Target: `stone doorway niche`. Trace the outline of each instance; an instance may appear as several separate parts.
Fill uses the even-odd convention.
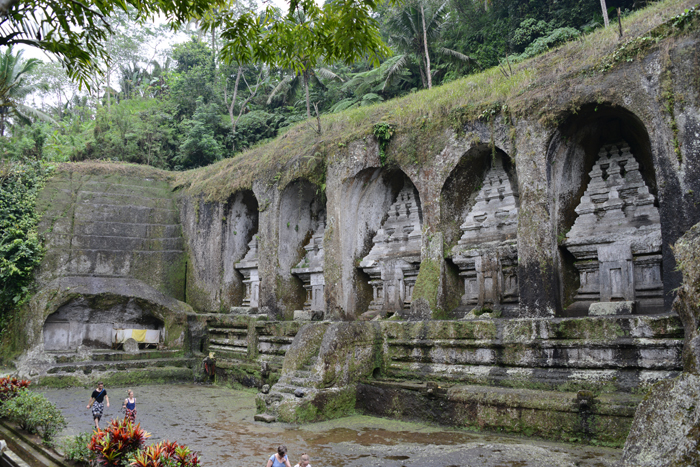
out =
[[[421,205],[418,192],[408,177],[403,176],[401,180],[397,180],[396,185],[401,187],[397,194],[392,197],[392,204],[385,210],[380,227],[372,237],[371,250],[360,260],[359,267],[369,278],[368,282],[372,289],[372,298],[366,312],[361,315],[363,319],[371,319],[377,316],[384,316],[410,309],[413,291],[421,263],[422,215]]]
[[[258,228],[258,202],[252,191],[246,190],[236,193],[231,197],[225,209],[226,225],[224,232],[224,262],[223,293],[227,298],[226,302],[236,305],[248,307],[257,307],[259,299],[258,252],[257,238]]]
[[[373,239],[388,216],[389,208],[396,200],[406,183],[413,185],[403,171],[371,168],[360,172],[355,176],[344,181],[341,190],[338,213],[339,217],[339,232],[342,267],[342,295],[340,299],[345,315],[338,318],[353,319],[367,311],[374,297],[374,288],[370,285],[371,277],[359,265],[374,247]]]
[[[446,181],[441,193],[441,229],[445,235],[447,275],[446,280],[446,302],[449,310],[454,309],[456,316],[461,317],[473,309],[482,310],[497,310],[508,316],[517,314],[519,296],[517,270],[517,221],[519,202],[517,189],[518,185],[513,164],[505,151],[485,144],[477,144],[464,154]]]
[[[306,180],[296,180],[285,187],[281,195],[279,212],[278,275],[282,280],[282,288],[278,290],[278,300],[282,305],[282,313],[291,317],[292,312],[303,310],[307,313],[296,313],[301,317],[305,316],[309,319],[315,314],[317,319],[321,319],[325,310],[323,266],[323,240],[325,225],[325,206],[318,194],[318,188]]]
[[[656,179],[649,136],[642,122],[628,110],[602,105],[591,105],[584,107],[561,126],[551,141],[548,152],[550,189],[558,248],[559,288],[559,315],[566,316],[633,314],[652,314],[664,312],[661,223],[659,215]]]
[[[153,345],[163,341],[163,322],[149,311],[150,305],[141,300],[117,295],[100,295],[91,297],[81,296],[72,299],[60,307],[46,319],[43,329],[44,351],[75,351],[80,347],[93,350],[102,349],[110,349],[116,346],[116,331],[121,330],[148,330],[147,341],[151,344],[139,344],[140,346]]]

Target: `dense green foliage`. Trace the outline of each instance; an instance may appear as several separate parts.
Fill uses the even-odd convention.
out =
[[[61,446],[64,453],[64,459],[75,462],[79,465],[91,465],[95,457],[94,453],[88,449],[88,445],[92,437],[92,432],[82,432],[77,435],[65,438],[63,441]]]
[[[10,318],[9,312],[21,304],[29,294],[34,269],[40,262],[45,251],[37,232],[38,216],[34,209],[37,195],[52,168],[43,162],[28,159],[23,161],[0,161],[0,330],[6,329],[6,320]]]
[[[5,417],[11,421],[18,424],[20,428],[29,432],[39,434],[45,443],[51,444],[56,435],[67,426],[67,424],[60,410],[42,394],[31,391],[27,389],[23,389],[18,392],[17,396],[5,401],[0,408],[0,416]]]
[[[55,124],[8,118],[10,136],[2,146],[3,158],[16,159],[28,156],[52,161],[108,160],[140,163],[166,169],[184,170],[210,164],[273,137],[292,124],[320,114],[379,103],[433,85],[438,85],[498,64],[515,63],[548,50],[600,26],[602,19],[599,0],[409,0],[399,3],[361,2],[354,6],[339,2],[320,7],[311,2],[299,2],[296,9],[286,15],[271,9],[255,17],[255,5],[210,10],[199,22],[200,29],[189,41],[172,46],[160,55],[146,54],[145,45],[163,34],[162,29],[146,29],[123,14],[110,21],[120,29],[114,39],[115,58],[101,95],[83,95],[66,79],[61,79],[55,67],[43,66],[34,69],[35,96],[42,96],[43,111],[55,119]],[[348,11],[354,11],[369,22],[364,26],[376,28],[392,50],[374,47],[372,38],[364,45],[366,54],[358,54],[359,49],[326,42],[347,19]],[[645,3],[628,0],[608,0],[610,18],[616,19],[615,9],[621,6],[623,14]],[[363,15],[372,7],[377,13],[369,20]],[[251,32],[244,38],[236,27]],[[383,56],[378,67],[373,62]],[[21,56],[13,62],[22,65]],[[337,9],[342,4],[350,10]]]

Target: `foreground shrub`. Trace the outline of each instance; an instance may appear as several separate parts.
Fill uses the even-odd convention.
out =
[[[42,394],[36,393],[26,389],[20,389],[14,397],[4,402],[0,409],[0,416],[6,417],[11,421],[17,423],[20,428],[29,432],[39,434],[47,444],[51,444],[56,435],[67,425],[65,420],[60,410]]]
[[[149,446],[138,452],[131,460],[131,465],[138,467],[200,467],[198,456],[186,446],[181,445],[176,442],[165,441],[154,445]]]
[[[121,466],[137,451],[142,448],[146,439],[151,436],[141,428],[139,424],[134,425],[127,419],[113,419],[107,427],[103,430],[94,432],[88,444],[88,449],[96,454],[96,460],[99,466]]]
[[[64,453],[64,458],[67,460],[86,464],[90,464],[95,458],[95,454],[87,448],[89,444],[93,434],[92,432],[84,432],[75,436],[66,438],[63,442],[62,446]]]
[[[21,389],[27,388],[30,384],[30,380],[21,380],[14,377],[7,376],[5,377],[0,377],[0,404],[5,401],[10,399],[16,396]]]

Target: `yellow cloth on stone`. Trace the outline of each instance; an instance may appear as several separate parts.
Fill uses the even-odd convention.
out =
[[[144,342],[146,338],[146,329],[132,329],[131,332],[131,336],[135,341],[140,342]]]

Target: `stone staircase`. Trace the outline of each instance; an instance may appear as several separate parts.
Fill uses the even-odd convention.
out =
[[[46,359],[40,375],[32,378],[36,383],[43,386],[77,386],[87,384],[93,384],[99,379],[112,386],[170,382],[192,382],[200,359],[186,356],[180,350],[143,350],[136,353],[129,353],[122,351],[94,350],[87,352],[45,352]]]
[[[216,360],[217,378],[224,381],[229,380],[251,387],[261,387],[266,384],[273,384],[279,380],[285,356],[294,339],[294,337],[301,326],[300,322],[267,322],[267,316],[255,313],[256,308],[237,308],[237,310],[247,310],[246,313],[228,314],[210,314],[205,317],[208,337],[206,352],[214,353]]]

